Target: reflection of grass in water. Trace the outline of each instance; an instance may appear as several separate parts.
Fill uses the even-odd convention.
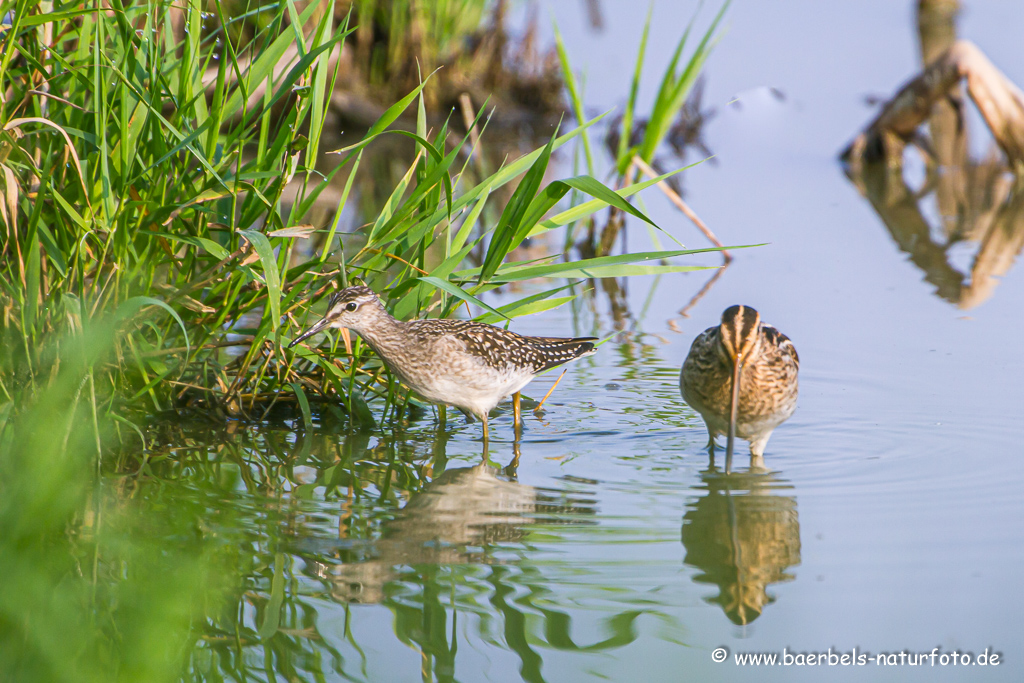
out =
[[[641,614],[670,621],[657,604],[633,603],[629,593],[610,597],[598,584],[593,587],[606,607],[597,612],[565,609],[558,577],[591,572],[548,556],[542,563],[531,558],[533,546],[557,544],[569,533],[590,535],[597,503],[588,484],[557,491],[528,487],[485,467],[453,467],[441,472],[446,445],[417,439],[410,443],[357,433],[345,438],[315,436],[294,440],[290,431],[258,428],[212,433],[194,429],[175,435],[166,426],[159,440],[191,444],[190,451],[167,459],[156,443],[142,477],[107,495],[107,534],[119,534],[121,546],[137,550],[117,556],[145,568],[157,586],[180,563],[187,591],[174,583],[166,591],[192,604],[192,635],[186,619],[176,646],[190,677],[264,677],[269,670],[289,679],[314,680],[328,670],[359,678],[358,656],[367,634],[358,628],[341,633],[324,631],[319,624],[354,602],[376,603],[394,613],[396,638],[419,649],[439,680],[444,680],[458,653],[451,639],[453,623],[472,624],[473,636],[486,645],[515,651],[525,680],[543,680],[542,662],[548,650],[583,653],[615,650],[637,639],[636,621]],[[155,568],[140,561],[151,547],[176,551],[158,556],[165,566]],[[139,604],[155,615],[168,607],[141,593]],[[109,527],[114,515],[147,521]],[[190,573],[179,553],[196,556],[197,570]],[[211,567],[224,573],[210,588]]]
[[[192,630],[195,617],[218,603],[218,586],[230,573],[229,566],[220,562],[222,551],[194,526],[195,511],[178,499],[171,504],[156,490],[145,490],[129,479],[96,481],[97,442],[111,426],[96,418],[97,407],[92,404],[91,370],[108,344],[110,329],[63,340],[62,362],[49,387],[34,398],[32,405],[0,416],[0,555],[0,669],[13,680],[36,681],[136,680],[145,681],[174,680],[194,637]]]
[[[183,671],[194,679],[263,677],[269,669],[289,679],[317,679],[329,671],[359,676],[349,654],[366,635],[349,631],[351,648],[320,629],[325,606],[342,600],[332,582],[331,567],[368,567],[368,581],[380,579],[372,564],[388,542],[400,547],[409,528],[426,529],[436,507],[412,503],[433,482],[445,482],[445,439],[430,443],[423,434],[355,433],[344,439],[327,433],[251,428],[179,428],[166,423],[151,431],[148,451],[107,454],[107,475],[95,486],[97,455],[89,372],[101,355],[76,353],[77,345],[67,340],[53,386],[18,415],[8,408],[0,435],[2,478],[0,565],[3,624],[0,628],[0,664],[18,680],[171,680]],[[496,489],[506,498],[520,490],[525,508],[514,514],[490,516],[487,501],[466,519],[485,519],[482,542],[448,532],[445,520],[435,526],[439,536],[457,545],[446,559],[424,559],[420,535],[398,549],[407,555],[379,557],[388,564],[375,601],[395,613],[396,637],[421,649],[440,679],[456,656],[450,641],[453,610],[481,625],[478,637],[496,647],[514,650],[526,680],[543,680],[543,658],[551,650],[585,653],[619,648],[635,640],[639,614],[670,620],[656,604],[632,604],[630,595],[597,613],[580,613],[560,607],[559,576],[580,571],[572,562],[534,561],[529,547],[563,542],[568,524],[585,535],[595,507],[588,489],[543,492],[508,480]],[[601,635],[583,642],[579,634],[595,621]],[[97,410],[100,438],[113,432]],[[81,348],[104,348],[86,334]]]

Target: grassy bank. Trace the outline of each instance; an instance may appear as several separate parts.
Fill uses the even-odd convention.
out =
[[[450,316],[465,301],[496,322],[563,304],[579,292],[571,286],[588,278],[684,271],[692,266],[663,263],[661,259],[691,253],[684,249],[572,261],[558,256],[519,263],[511,256],[524,240],[589,217],[607,207],[652,222],[624,200],[654,182],[623,184],[616,193],[587,175],[549,180],[551,153],[582,135],[593,121],[553,137],[546,145],[487,174],[472,162],[487,143],[487,109],[476,112],[471,135],[458,137],[447,124],[428,130],[422,83],[388,109],[359,142],[339,151],[326,174],[316,170],[336,74],[334,58],[355,30],[325,14],[312,24],[313,5],[300,15],[292,4],[261,8],[263,34],[237,47],[228,33],[204,33],[199,3],[184,8],[185,41],[173,41],[174,6],[163,2],[100,11],[90,8],[53,9],[42,3],[9,3],[0,72],[9,86],[0,110],[3,132],[0,168],[4,174],[0,338],[0,403],[16,407],[59,368],[64,347],[51,341],[87,327],[100,316],[116,317],[115,359],[97,369],[96,393],[105,413],[127,424],[138,415],[194,407],[208,415],[260,419],[277,402],[304,407],[324,398],[336,409],[370,418],[366,400],[377,396],[394,405],[394,388],[372,358],[343,372],[314,351],[281,349],[305,318],[309,300],[355,278],[384,293],[397,317]],[[333,216],[342,214],[365,149],[383,136],[403,136],[417,149],[413,161],[371,223],[344,234],[334,218],[312,225],[309,210],[345,177]],[[548,290],[494,312],[477,297],[506,283],[539,278],[558,280]],[[415,131],[390,128],[402,113],[416,117]],[[295,258],[298,242],[314,239],[313,258]],[[283,68],[279,61],[293,43],[299,46],[294,63]],[[552,210],[571,189],[574,204],[552,216]],[[225,28],[233,22],[217,3],[211,8]]]
[[[551,155],[571,145],[588,157],[593,120],[558,132],[532,152],[497,164],[487,155],[489,107],[472,111],[469,135],[435,124],[420,79],[361,136],[339,151],[327,148],[338,57],[358,27],[346,17],[286,3],[243,9],[212,3],[64,6],[26,0],[2,3],[0,35],[0,193],[0,577],[0,669],[13,680],[153,680],[246,678],[246,658],[256,651],[283,671],[296,662],[318,675],[322,664],[305,650],[304,623],[295,613],[280,623],[287,571],[271,542],[253,552],[251,537],[226,533],[230,519],[207,526],[198,496],[228,495],[245,486],[254,497],[278,495],[293,484],[272,457],[257,466],[265,480],[221,481],[235,465],[243,480],[248,467],[225,436],[211,452],[153,448],[153,416],[212,421],[227,435],[236,420],[259,421],[279,410],[300,419],[388,433],[389,422],[417,406],[372,356],[357,346],[353,360],[286,344],[322,310],[321,296],[351,281],[367,282],[400,318],[472,314],[498,324],[573,301],[592,279],[684,271],[696,266],[667,261],[693,252],[685,249],[571,258],[573,229],[613,209],[658,229],[626,200],[661,179],[638,181],[627,163],[614,192],[587,173],[553,180]],[[377,190],[383,198],[367,223],[352,230],[339,220],[366,168],[367,151],[393,137],[414,150],[400,180]],[[392,464],[345,475],[326,449],[318,464],[333,486],[391,480]],[[522,244],[566,226],[566,250],[538,259],[523,255]],[[528,280],[547,284],[495,311],[485,303],[492,289]],[[405,463],[403,487],[419,488],[425,470]],[[219,483],[212,494],[202,485],[204,475]]]

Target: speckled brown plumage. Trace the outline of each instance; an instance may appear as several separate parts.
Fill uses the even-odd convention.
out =
[[[293,344],[328,327],[351,329],[359,334],[398,378],[425,399],[437,403],[453,405],[482,419],[504,398],[519,391],[538,373],[594,352],[594,338],[554,338],[525,336],[491,325],[472,321],[427,319],[402,322],[390,315],[372,290],[361,286],[344,289],[333,296],[323,319],[296,339]]]
[[[750,442],[751,455],[760,456],[773,430],[792,415],[795,410],[798,392],[799,357],[790,339],[770,325],[761,323],[756,311],[748,307],[734,306],[725,311],[722,324],[706,330],[696,338],[682,367],[680,383],[684,400],[702,415],[709,431],[709,447],[714,448],[714,437],[728,434],[733,375],[733,359],[738,353],[744,360],[739,386],[736,435]]]
[[[592,338],[552,338],[525,336],[488,324],[471,321],[430,319],[411,321],[404,325],[405,329],[416,336],[421,342],[428,343],[436,337],[451,336],[464,342],[467,352],[482,359],[491,368],[502,370],[510,363],[531,369],[536,374],[587,354],[594,346]]]

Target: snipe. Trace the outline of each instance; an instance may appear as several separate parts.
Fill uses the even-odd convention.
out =
[[[524,336],[488,324],[463,320],[429,319],[402,322],[390,315],[372,290],[362,285],[339,290],[331,299],[325,316],[291,342],[290,347],[330,327],[340,329],[347,350],[351,352],[349,329],[358,333],[399,379],[424,399],[442,405],[452,405],[482,420],[484,440],[488,439],[488,413],[504,398],[513,395],[515,426],[521,426],[520,392],[538,373],[594,352],[595,338],[553,338]]]
[[[734,439],[738,437],[748,441],[752,458],[760,458],[773,430],[793,414],[797,402],[799,357],[790,339],[770,325],[762,323],[758,312],[749,306],[728,307],[722,315],[721,324],[706,330],[696,338],[682,367],[680,385],[684,400],[702,415],[709,433],[709,450],[713,456],[716,436],[727,435],[727,468],[731,459]]]

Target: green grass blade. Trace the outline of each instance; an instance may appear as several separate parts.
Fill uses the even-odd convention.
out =
[[[552,297],[557,293],[576,285],[575,281],[524,298],[497,308],[503,316],[517,318],[550,310],[569,302],[575,299],[583,293],[582,291],[570,296]],[[475,319],[478,321],[492,324],[500,321],[503,318],[491,313],[485,313]]]
[[[626,107],[624,111],[621,125],[619,142],[617,152],[617,171],[620,176],[625,175],[631,159],[630,144],[633,134],[633,123],[635,119],[636,104],[648,40],[653,7],[653,2],[650,3],[635,65]]]
[[[301,383],[297,382],[292,382],[288,384],[292,387],[298,401],[303,418],[304,427],[308,430],[312,429],[312,417],[309,402]]]
[[[600,199],[594,199],[573,207],[535,225],[527,236],[532,237],[561,226],[567,225],[607,207],[608,203]],[[614,192],[624,199],[633,195],[701,162],[696,163],[641,182],[635,183]]]
[[[420,276],[417,280],[430,284],[443,291],[461,300],[475,305],[505,320],[512,320],[497,310],[450,282],[437,277],[427,276]]]
[[[682,108],[696,78],[709,53],[708,45],[716,31],[731,1],[727,0],[703,36],[699,44],[681,73],[677,74],[677,68],[686,42],[697,15],[695,15],[683,35],[664,74],[638,154],[645,162],[650,163],[658,147],[662,143],[670,128]]]
[[[294,36],[287,32],[281,32],[259,55],[252,63],[245,75],[245,79],[241,81],[224,104],[223,119],[229,119],[242,110],[246,104],[249,97],[248,85],[254,86],[264,82],[269,82],[275,69],[285,54],[290,44],[294,42]],[[310,3],[308,7],[304,9],[300,16],[300,25],[304,25],[318,7],[318,3]]]
[[[412,91],[385,111],[371,127],[361,141],[352,145],[335,150],[336,154],[349,153],[343,163],[347,163],[354,153],[366,146],[371,140],[390,126],[409,106],[417,98],[429,79],[425,80]]]
[[[358,154],[345,184],[343,191],[336,208],[333,220],[320,257],[320,263],[323,264],[330,254],[330,247],[333,242],[343,211],[347,203],[348,199],[354,180],[362,159],[362,153]],[[343,250],[341,255],[344,257]]]
[[[267,287],[271,313],[271,329],[276,331],[281,317],[281,290],[280,277],[277,264],[270,241],[264,234],[254,230],[241,230],[237,232],[248,240],[258,255],[264,272],[265,283]]]
[[[456,213],[485,193],[490,192],[506,184],[522,173],[535,162],[543,152],[545,148],[541,148],[521,157],[507,166],[504,166],[486,179],[462,194],[453,204],[452,213]],[[583,133],[588,128],[599,122],[607,116],[609,112],[605,112],[568,132],[555,140],[552,150],[556,150]],[[442,212],[436,212],[429,220],[430,225],[435,226],[446,217]]]
[[[548,277],[580,268],[592,268],[663,260],[680,256],[719,251],[723,249],[736,249],[745,247],[710,247],[708,248],[631,253],[612,256],[597,257],[578,261],[537,265],[527,264],[506,266],[499,270],[492,279],[496,282],[503,282],[526,279],[533,277]],[[456,273],[457,277],[469,279],[474,276],[477,269],[473,269]]]
[[[467,216],[460,227],[458,232],[452,240],[450,247],[451,252],[456,252],[460,251],[472,233],[475,226],[482,212],[490,193],[487,189],[478,199],[476,204]]]
[[[494,274],[509,251],[515,247],[523,239],[518,237],[524,218],[537,197],[551,154],[556,139],[554,135],[546,145],[520,182],[502,213],[498,221],[481,269],[480,281],[484,282]]]
[[[529,273],[504,276],[499,273],[493,278],[493,282],[512,282],[526,279],[539,278],[561,278],[572,279],[595,278],[612,278],[685,272],[717,268],[721,266],[690,266],[665,264],[649,265],[637,265],[631,264],[596,266],[585,266],[581,261],[563,265],[571,266],[564,269],[548,272],[544,274]]]
[[[578,122],[583,122],[585,118],[580,92],[575,80],[560,31],[555,23],[554,28],[557,52],[562,68],[562,72],[569,95],[574,115]],[[594,175],[594,167],[590,143],[586,131],[581,133],[581,141],[585,154],[588,174]]]
[[[659,227],[643,213],[625,201],[622,196],[608,188],[591,176],[584,175],[550,183],[533,201],[527,209],[506,249],[506,253],[519,246],[544,216],[571,188],[596,198],[606,205],[613,206],[648,223],[655,227]]]
[[[137,311],[146,306],[156,306],[163,309],[170,314],[172,318],[176,321],[183,334],[189,355],[191,354],[191,346],[187,328],[178,313],[165,302],[155,298],[147,296],[135,296],[124,301],[118,308],[116,314],[116,318],[127,319],[135,315]]]

